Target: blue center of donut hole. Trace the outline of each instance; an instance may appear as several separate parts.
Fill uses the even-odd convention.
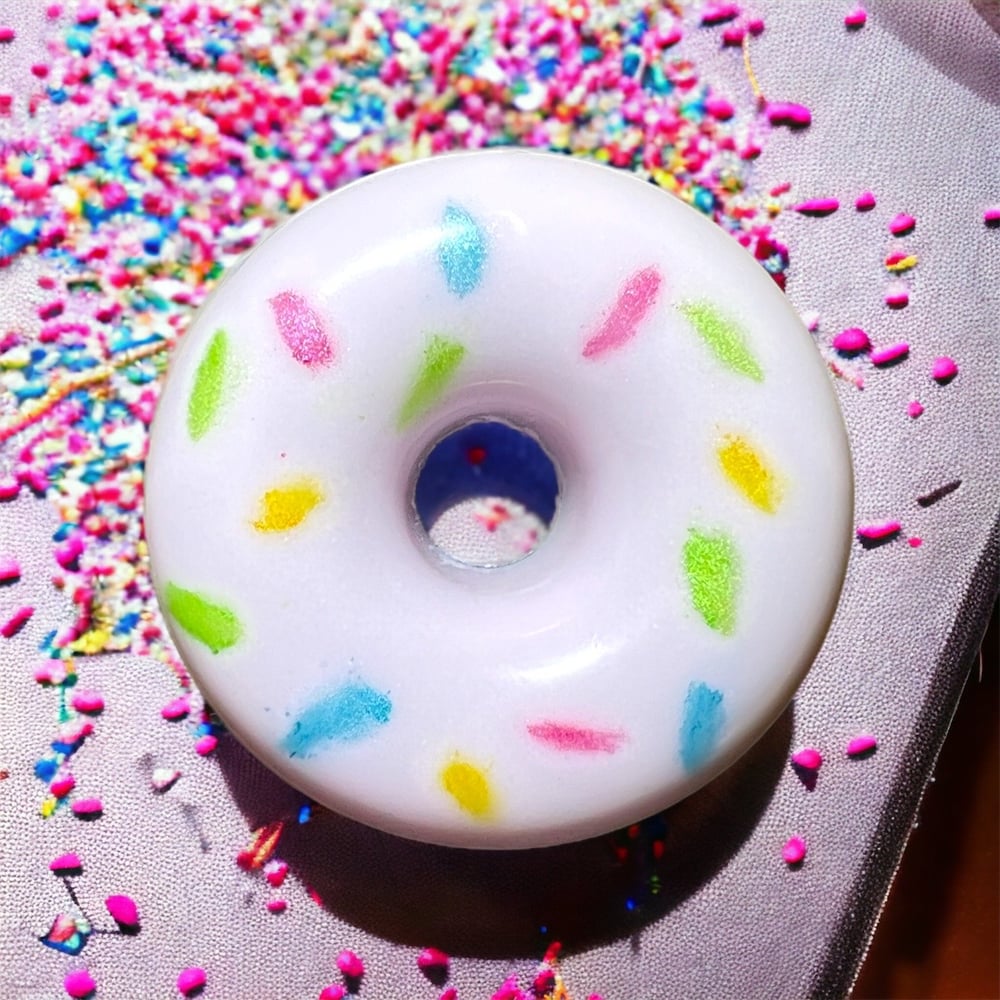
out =
[[[536,549],[544,540],[555,517],[559,493],[559,482],[555,464],[536,436],[498,419],[481,419],[452,430],[434,444],[417,472],[413,500],[419,520],[432,546],[453,562],[480,568],[495,568],[518,562]]]

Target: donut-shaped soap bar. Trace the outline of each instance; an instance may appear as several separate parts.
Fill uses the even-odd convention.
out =
[[[633,822],[690,794],[748,750],[785,707],[821,645],[838,598],[849,546],[853,491],[847,440],[828,374],[800,320],[763,269],[729,236],[684,203],[625,173],[554,155],[509,150],[447,156],[392,169],[347,187],[298,214],[254,250],[205,304],[174,359],[155,421],[147,472],[147,527],[156,591],[179,651],[209,701],[237,737],[278,774],[323,805],[391,833],[446,845],[499,848],[543,846],[592,836]],[[423,459],[446,434],[473,421],[493,421],[526,431],[545,449],[558,472],[559,498],[548,536],[530,556],[505,568],[473,568],[441,557],[415,515],[414,486]]]

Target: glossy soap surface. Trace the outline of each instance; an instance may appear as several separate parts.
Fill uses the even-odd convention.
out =
[[[468,847],[536,847],[597,835],[641,818],[693,792],[749,748],[787,704],[824,638],[839,595],[851,533],[852,477],[846,438],[827,372],[801,322],[766,273],[737,243],[692,208],[629,175],[568,158],[510,150],[442,157],[390,170],[339,191],[296,216],[255,250],[206,303],[174,360],[154,426],[147,475],[147,529],[157,592],[181,655],[208,699],[242,743],[302,792],[344,814],[401,836]],[[414,511],[414,482],[422,456],[456,426],[482,419],[507,422],[536,436],[556,463],[561,492],[549,535],[531,556],[501,569],[474,568],[447,561],[430,545]]]

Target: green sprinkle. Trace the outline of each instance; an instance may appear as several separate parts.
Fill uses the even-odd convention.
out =
[[[691,527],[683,551],[683,562],[693,605],[710,628],[724,635],[731,635],[735,629],[737,604],[740,581],[740,558],[735,544],[729,535],[721,531],[705,532]]]
[[[197,369],[188,405],[187,421],[189,434],[194,441],[200,440],[211,428],[216,421],[228,387],[230,354],[228,337],[224,330],[219,329],[214,335]]]
[[[699,335],[720,362],[729,368],[758,382],[763,381],[764,373],[749,347],[745,333],[739,325],[726,317],[707,301],[680,303],[677,308],[692,324]]]
[[[216,653],[232,647],[239,642],[243,634],[243,628],[235,613],[224,606],[213,603],[199,593],[183,589],[169,582],[166,589],[166,607],[169,614],[184,631]]]
[[[440,336],[434,336],[426,348],[421,366],[410,391],[400,410],[397,420],[397,426],[401,429],[434,404],[444,391],[455,374],[465,355],[466,349],[463,345]]]

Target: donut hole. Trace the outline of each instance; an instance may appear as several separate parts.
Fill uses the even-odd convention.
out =
[[[532,553],[543,542],[555,517],[559,495],[559,480],[553,460],[537,438],[529,432],[494,418],[469,422],[443,436],[428,451],[417,472],[413,497],[414,508],[431,547],[451,561],[478,568],[495,568],[516,563]]]

